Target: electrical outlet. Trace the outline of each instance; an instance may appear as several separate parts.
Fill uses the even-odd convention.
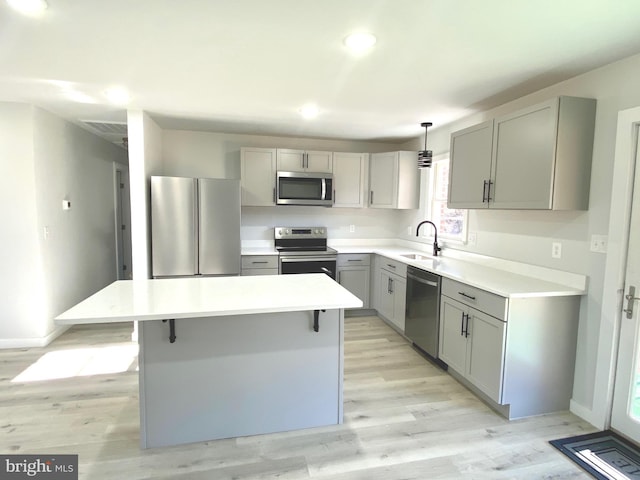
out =
[[[412,235],[412,228],[410,224],[408,227],[407,225],[407,235],[410,236]]]
[[[552,258],[557,258],[557,259],[561,258],[562,254],[562,244],[559,242],[553,242],[552,245],[552,252],[551,254]]]
[[[591,236],[590,251],[598,253],[607,253],[607,243],[608,237],[605,235],[595,235],[595,234]]]
[[[355,231],[355,225],[351,224],[350,226],[349,224],[349,231],[350,233],[354,233]]]
[[[44,240],[48,240],[50,237],[50,228],[49,226],[45,226],[44,229]]]
[[[475,246],[477,242],[477,233],[475,232],[469,232],[467,244],[470,246]]]

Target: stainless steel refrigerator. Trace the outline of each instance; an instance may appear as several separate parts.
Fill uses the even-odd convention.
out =
[[[159,176],[152,176],[151,184],[152,276],[156,278],[182,276],[192,276],[239,275],[241,266],[240,253],[241,246],[240,235],[240,180],[192,178]]]

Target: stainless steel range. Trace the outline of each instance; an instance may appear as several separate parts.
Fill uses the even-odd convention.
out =
[[[325,227],[274,227],[274,239],[275,247],[279,254],[279,274],[324,273],[336,280],[337,251],[327,246],[327,233]]]

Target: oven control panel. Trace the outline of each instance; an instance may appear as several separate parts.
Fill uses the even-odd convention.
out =
[[[325,227],[274,227],[274,239],[327,239],[326,229]]]

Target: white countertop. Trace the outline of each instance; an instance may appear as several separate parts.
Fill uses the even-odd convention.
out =
[[[411,260],[401,255],[415,253],[430,256],[428,252],[415,250],[398,246],[360,245],[332,245],[340,254],[367,253],[382,255],[388,258],[470,285],[507,298],[516,298],[558,296],[573,296],[586,294],[586,278],[581,286],[578,278],[577,282],[563,282],[567,277],[583,277],[579,275],[569,274],[527,265],[516,265],[512,262],[502,262],[503,268],[496,268],[482,264],[455,258],[444,256],[433,257],[429,260]],[[541,270],[547,281],[532,275],[522,274],[528,270]],[[499,258],[496,263],[500,264]]]
[[[324,274],[301,274],[293,275],[214,277],[116,281],[54,319],[59,324],[103,323],[220,316],[329,309],[357,308],[363,306],[362,301]]]
[[[269,247],[242,247],[241,251],[241,255],[253,256],[256,255],[278,255],[278,253],[274,246]]]

